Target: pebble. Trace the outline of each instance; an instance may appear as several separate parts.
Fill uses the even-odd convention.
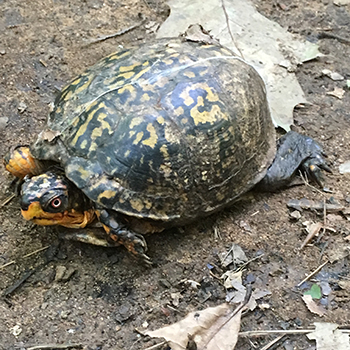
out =
[[[299,211],[297,210],[294,211],[290,213],[290,217],[293,219],[298,220],[301,218],[301,215]]]

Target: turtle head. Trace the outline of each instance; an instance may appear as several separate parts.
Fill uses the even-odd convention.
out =
[[[59,225],[71,228],[80,228],[85,226],[94,220],[95,215],[90,200],[70,181],[63,175],[51,172],[49,172],[36,176],[26,177],[22,185],[21,194],[21,211],[24,218],[33,222],[39,225]]]

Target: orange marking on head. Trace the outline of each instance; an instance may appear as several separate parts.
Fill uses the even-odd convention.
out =
[[[41,207],[40,202],[32,202],[29,206],[27,210],[22,210],[21,212],[23,217],[27,220],[32,221],[36,224],[45,226],[58,225],[70,228],[83,228],[94,220],[95,214],[93,210],[82,212],[78,212],[74,210],[70,211],[66,211],[62,213],[55,213],[45,212]]]

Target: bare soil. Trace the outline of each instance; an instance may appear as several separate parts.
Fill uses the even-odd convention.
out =
[[[319,44],[323,57],[298,67],[296,73],[310,103],[308,107],[295,109],[295,129],[320,141],[326,151],[333,174],[327,175],[326,185],[333,193],[321,193],[309,186],[293,187],[274,194],[252,193],[234,207],[192,226],[148,236],[149,254],[155,262],[155,267],[145,268],[122,248],[108,249],[59,240],[54,229],[38,227],[22,220],[17,199],[0,208],[0,266],[15,260],[13,264],[0,269],[0,289],[3,296],[0,300],[0,349],[26,349],[30,346],[52,344],[79,344],[85,350],[144,349],[158,342],[141,336],[135,329],[154,329],[181,319],[189,312],[224,303],[226,292],[220,280],[212,275],[219,276],[226,270],[220,265],[219,254],[226,251],[232,243],[239,244],[250,259],[265,254],[249,264],[244,273],[244,283],[252,283],[254,288],[270,290],[271,294],[260,301],[259,307],[243,316],[241,330],[308,328],[316,321],[334,322],[349,327],[350,290],[341,288],[342,282],[349,281],[349,250],[350,222],[342,215],[328,213],[326,221],[336,232],[327,231],[304,248],[299,249],[306,236],[303,223],[307,221],[324,222],[323,212],[303,210],[300,219],[292,219],[286,204],[288,200],[306,198],[318,201],[327,200],[349,206],[349,175],[339,175],[338,165],[350,159],[350,93],[345,81],[350,78],[350,44],[335,38],[322,38],[318,34],[325,33],[350,39],[350,6],[337,6],[330,0],[296,0],[272,1],[254,0],[258,10],[290,31]],[[30,0],[0,0],[0,59],[1,65],[0,98],[0,157],[4,156],[10,145],[29,144],[42,127],[56,93],[69,80],[102,57],[129,43],[146,42],[155,36],[153,29],[165,20],[169,12],[167,5],[161,0],[114,1],[110,0]],[[301,298],[304,290],[295,286],[326,259],[331,260],[313,280],[318,283],[322,281],[332,289],[322,296],[327,313],[322,318],[309,312]],[[283,338],[274,349],[315,349],[315,345],[304,336],[296,335]],[[272,340],[273,336],[240,338],[237,348],[242,350],[260,348]],[[8,189],[11,178],[2,167],[0,174],[0,203],[11,193]],[[100,36],[114,33],[138,24],[137,28],[117,37],[93,44],[88,43]],[[345,76],[344,81],[334,81],[321,73],[326,68]],[[345,90],[342,100],[327,94],[337,87]],[[51,247],[29,257],[25,255],[47,246]],[[188,280],[199,282],[198,288],[192,288]],[[174,298],[174,293],[178,293],[179,303]],[[312,281],[303,286],[310,289]]]

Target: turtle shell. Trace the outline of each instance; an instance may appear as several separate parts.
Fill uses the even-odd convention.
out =
[[[275,144],[274,129],[269,110],[264,83],[255,69],[223,47],[171,39],[164,39],[113,53],[83,73],[64,88],[56,99],[54,109],[47,120],[47,128],[40,134],[31,151],[36,158],[58,161],[65,170],[66,176],[95,203],[131,217],[156,220],[176,225],[191,221],[228,205],[262,179],[275,156]]]

